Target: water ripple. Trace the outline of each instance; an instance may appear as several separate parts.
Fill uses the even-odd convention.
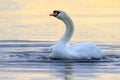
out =
[[[71,80],[74,78],[78,80],[79,80],[79,78],[83,80],[87,80],[92,77],[96,79],[97,80],[99,80],[95,78],[99,76],[104,76],[101,74],[109,75],[107,74],[112,75],[118,77],[117,80],[119,77],[115,74],[119,74],[120,72],[120,56],[119,52],[115,51],[120,49],[120,45],[110,45],[106,44],[98,45],[103,50],[106,55],[106,57],[105,59],[97,60],[53,60],[49,59],[50,51],[49,53],[48,48],[55,42],[43,41],[0,41],[0,79],[7,79],[8,77],[12,79],[10,80],[15,80],[15,78],[21,77],[18,75],[25,75],[28,79],[29,74],[35,75],[30,78],[33,79],[41,79],[45,80],[49,79],[53,80],[58,78],[62,80],[63,79],[71,78]],[[39,75],[46,75],[46,77],[42,77]],[[6,76],[2,75],[5,74]],[[34,77],[36,76],[37,78]],[[38,75],[40,76],[37,76]]]

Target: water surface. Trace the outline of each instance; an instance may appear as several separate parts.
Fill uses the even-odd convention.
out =
[[[48,49],[51,45],[55,43],[56,42],[44,41],[21,41],[13,40],[15,41],[7,40],[8,41],[3,40],[5,41],[0,41],[0,80],[110,80],[108,79],[119,80],[120,78],[120,45],[108,44],[98,44],[98,45],[102,50],[106,56],[106,58],[101,60],[52,60],[47,57],[51,54],[50,53],[48,50]]]
[[[58,1],[54,0],[51,1],[47,0],[8,0],[0,0],[0,32],[1,32],[0,36],[0,40],[40,40],[55,41],[59,39],[62,35],[63,34],[65,29],[64,24],[60,21],[48,15],[52,13],[52,11],[58,9],[67,12],[74,22],[75,28],[74,37],[73,35],[72,41],[116,41],[120,41],[120,1],[118,0],[77,0],[73,1],[73,0],[66,1],[62,0]]]
[[[0,0],[0,80],[120,80],[120,24],[120,0],[71,0],[67,1],[63,0],[11,0]],[[52,45],[61,37],[65,30],[64,24],[53,17],[48,16],[52,11],[57,9],[62,10],[68,13],[72,19],[74,23],[75,27],[75,31],[70,43],[74,43],[87,41],[91,41],[97,44],[101,49],[106,56],[106,58],[102,60],[51,60],[47,57],[51,54],[47,49]]]

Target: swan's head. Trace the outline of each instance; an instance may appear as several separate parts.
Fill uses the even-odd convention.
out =
[[[58,10],[54,10],[52,14],[49,15],[52,16],[53,16],[61,20],[65,20],[68,16],[64,11]]]

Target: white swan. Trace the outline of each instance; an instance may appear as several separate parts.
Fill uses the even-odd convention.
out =
[[[65,23],[66,27],[66,30],[64,35],[56,44],[51,47],[50,46],[51,53],[50,58],[61,59],[100,59],[104,57],[103,53],[101,51],[94,43],[90,42],[86,42],[72,45],[67,44],[71,37],[72,37],[74,30],[74,26],[72,21],[68,15],[64,12],[60,10],[56,10],[52,12],[54,13],[49,15],[52,16],[53,16],[61,20]]]

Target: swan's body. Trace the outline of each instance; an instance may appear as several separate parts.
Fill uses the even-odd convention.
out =
[[[74,30],[74,26],[72,21],[68,15],[64,12],[59,10],[55,10],[52,15],[51,13],[50,16],[52,16],[56,17],[64,22],[66,26],[66,30],[64,35],[56,44],[51,47],[50,48],[51,52],[52,52],[50,56],[50,58],[61,59],[100,59],[104,57],[103,53],[101,51],[94,43],[90,42],[86,42],[72,45],[67,44],[71,37],[72,37]]]

